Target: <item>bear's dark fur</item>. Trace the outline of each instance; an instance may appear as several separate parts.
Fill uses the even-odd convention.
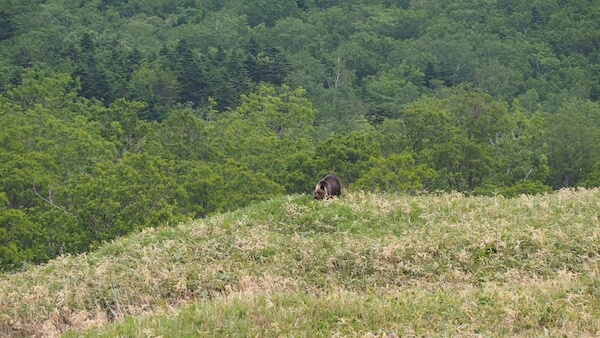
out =
[[[314,189],[313,195],[315,199],[328,199],[334,196],[340,196],[342,188],[340,181],[338,177],[334,175],[326,175],[322,180],[318,182]]]

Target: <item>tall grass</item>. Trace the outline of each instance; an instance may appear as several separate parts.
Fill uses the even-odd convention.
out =
[[[600,277],[598,260],[600,252],[600,190],[579,190],[507,199],[500,197],[465,197],[458,194],[416,196],[352,193],[331,201],[314,201],[308,196],[287,196],[232,212],[167,228],[150,229],[106,244],[93,253],[63,257],[29,271],[0,277],[0,335],[17,336],[71,336],[274,336],[544,336],[595,336],[600,334]]]

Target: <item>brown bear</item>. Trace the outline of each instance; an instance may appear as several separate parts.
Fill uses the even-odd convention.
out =
[[[342,188],[340,181],[338,177],[332,174],[325,176],[322,180],[318,182],[314,189],[313,195],[315,199],[328,199],[334,196],[340,196]]]

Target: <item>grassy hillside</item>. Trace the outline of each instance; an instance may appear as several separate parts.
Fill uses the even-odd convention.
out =
[[[60,258],[25,272],[0,276],[0,336],[59,336],[158,336],[172,337],[221,336],[472,336],[478,334],[485,336],[594,336],[600,334],[600,190],[564,190],[544,196],[524,196],[512,199],[497,197],[464,197],[460,195],[416,196],[353,193],[332,201],[318,202],[305,195],[279,198],[237,211],[167,228],[151,229],[107,244],[89,254]]]

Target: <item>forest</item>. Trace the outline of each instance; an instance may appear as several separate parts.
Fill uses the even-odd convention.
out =
[[[233,209],[281,195],[311,193],[315,183],[327,173],[337,173],[346,189],[411,194],[451,192],[473,195],[515,196],[550,192],[563,187],[600,187],[600,0],[438,0],[249,0],[102,0],[80,1],[44,0],[7,0],[0,2],[0,271],[13,271],[63,255],[88,251],[107,241],[150,226],[166,225]]]

